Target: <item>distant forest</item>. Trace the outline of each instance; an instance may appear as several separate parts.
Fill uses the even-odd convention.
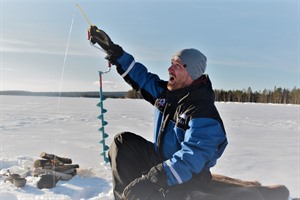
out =
[[[245,102],[264,103],[285,104],[300,104],[300,89],[295,88],[291,90],[284,88],[278,87],[274,87],[274,89],[273,90],[269,90],[265,89],[262,91],[257,92],[257,91],[253,92],[250,86],[246,91],[246,89],[242,90],[232,90],[227,91],[221,90],[215,90],[215,97],[216,101],[235,102]]]
[[[99,92],[75,92],[36,92],[24,91],[12,90],[8,90],[6,91],[0,91],[0,95],[6,95],[25,96],[38,96],[57,97],[71,97],[90,98],[99,98]],[[108,98],[123,98],[125,97],[127,92],[103,92],[103,95],[107,97]]]
[[[214,90],[215,94],[215,100],[223,102],[244,102],[263,103],[286,104],[300,104],[300,89],[294,87],[292,90],[275,86],[273,90],[264,89],[263,91],[252,91],[251,86],[247,89],[239,90],[230,90],[216,89]],[[60,92],[62,93],[56,92],[39,92],[17,91],[0,91],[0,95],[10,95],[31,96],[35,96],[70,97],[95,98],[99,98],[99,92]],[[143,98],[139,91],[131,90],[127,92],[104,92],[103,95],[108,98]]]
[[[237,90],[228,90],[228,91],[221,89],[216,89],[214,90],[215,94],[215,100],[217,101],[228,102],[244,102],[263,103],[286,104],[300,104],[300,90],[295,87],[292,90],[284,88],[278,87],[274,87],[274,89],[273,90],[269,90],[265,89],[262,91],[252,91],[251,87],[247,88],[249,89]],[[139,92],[138,92],[134,90],[131,90],[127,92],[126,98],[142,98],[142,97]]]

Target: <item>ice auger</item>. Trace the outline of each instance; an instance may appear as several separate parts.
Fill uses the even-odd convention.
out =
[[[104,128],[108,123],[108,122],[104,120],[104,113],[108,112],[106,111],[108,110],[104,109],[103,102],[106,98],[103,94],[102,89],[102,74],[108,73],[110,71],[111,67],[110,62],[108,65],[108,69],[105,71],[100,71],[99,69],[99,86],[100,84],[99,91],[99,102],[97,105],[100,109],[100,114],[97,118],[101,120],[101,126],[98,130],[102,133],[102,138],[99,143],[101,143],[103,147],[103,152],[100,154],[103,156],[104,160],[105,163],[109,162],[109,160],[106,154],[109,148],[105,143],[105,139],[108,138],[108,134],[106,133],[105,132],[105,128]]]
[[[105,128],[104,128],[108,123],[108,122],[104,120],[104,113],[108,112],[107,111],[105,108],[104,110],[103,101],[106,99],[102,91],[102,74],[108,73],[109,72],[111,68],[111,65],[108,61],[108,69],[104,71],[98,71],[99,73],[99,86],[100,84],[99,91],[99,102],[97,105],[100,109],[100,115],[97,117],[100,121],[101,119],[101,126],[98,130],[102,133],[102,138],[99,143],[101,143],[103,147],[103,150],[101,154],[103,156],[104,160],[105,163],[109,162],[107,155],[106,151],[107,152],[109,148],[105,143],[105,139],[108,138],[108,134],[106,133],[105,132]],[[90,26],[92,26],[90,22],[78,3],[76,5],[87,22]],[[105,52],[103,49],[96,46],[92,43],[90,38],[89,37],[89,41],[91,45],[92,46],[104,52]]]

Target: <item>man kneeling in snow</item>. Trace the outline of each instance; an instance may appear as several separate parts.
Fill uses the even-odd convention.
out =
[[[140,136],[130,132],[124,132],[116,135],[109,151],[109,157],[112,169],[113,181],[113,187],[115,199],[137,200],[148,199],[184,199],[188,198],[216,199],[216,196],[206,195],[206,193],[214,193],[209,186],[213,184],[210,168],[214,166],[228,144],[223,123],[214,103],[214,94],[209,76],[204,74],[206,67],[206,58],[199,50],[191,48],[178,51],[171,59],[171,65],[168,69],[169,75],[169,81],[163,81],[156,75],[148,72],[145,66],[135,61],[133,56],[124,51],[119,45],[114,44],[106,33],[95,26],[91,26],[89,30],[89,38],[94,44],[98,43],[106,52],[108,61],[117,66],[117,71],[135,90],[139,90],[145,99],[155,106],[155,122],[154,143],[148,141]],[[247,191],[247,197],[259,199],[255,193]]]

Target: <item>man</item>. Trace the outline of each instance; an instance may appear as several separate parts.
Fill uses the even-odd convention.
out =
[[[135,61],[133,56],[124,51],[121,47],[113,43],[107,34],[95,26],[91,26],[89,30],[89,38],[93,44],[98,43],[107,53],[106,59],[117,67],[118,72],[134,89],[139,90],[145,99],[155,106],[154,144],[133,133],[125,132],[116,135],[109,151],[109,157],[112,169],[114,195],[116,199],[136,200],[149,199],[183,199],[191,192],[206,186],[212,177],[209,169],[216,164],[216,160],[221,156],[227,144],[227,140],[223,123],[214,104],[214,93],[208,75],[204,74],[206,67],[206,57],[199,51],[195,49],[184,49],[177,52],[171,59],[171,65],[168,69],[170,79],[166,82],[162,80],[156,75],[148,72],[145,66]]]

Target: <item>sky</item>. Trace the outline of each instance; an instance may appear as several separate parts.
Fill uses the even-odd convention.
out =
[[[150,72],[157,74],[164,80],[168,79],[168,69],[172,55],[179,50],[185,48],[196,48],[206,55],[208,60],[206,72],[212,81],[214,89],[223,89],[227,90],[244,89],[251,87],[253,91],[260,91],[277,87],[292,89],[300,86],[299,42],[300,0],[160,0],[83,0],[79,1],[63,0],[0,0],[1,53],[0,70],[0,90],[53,91],[99,91],[98,70],[107,70],[107,63],[105,59],[105,53],[91,46],[87,39],[87,30],[89,25],[75,4],[79,4],[89,21],[103,30],[110,36],[114,43],[119,44],[127,52],[133,55],[136,61],[144,64]],[[103,75],[103,91],[126,91],[131,89],[116,72],[113,66],[110,73]]]

